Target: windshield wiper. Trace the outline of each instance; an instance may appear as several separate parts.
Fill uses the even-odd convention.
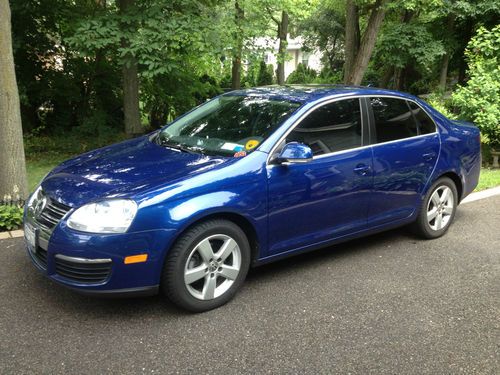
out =
[[[165,142],[165,143],[162,144],[162,146],[168,148],[181,151],[182,152],[184,152],[192,154],[198,154],[195,151],[187,147],[183,146],[179,144],[170,144]]]
[[[155,143],[161,146],[172,149],[192,154],[197,154],[199,153],[190,148],[182,145],[179,143],[175,143],[177,144],[170,143],[168,139],[161,136],[161,133],[159,133],[155,140]],[[200,149],[200,153],[202,153],[203,155],[203,153]]]

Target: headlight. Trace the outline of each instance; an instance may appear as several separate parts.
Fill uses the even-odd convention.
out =
[[[41,185],[38,185],[38,186],[33,193],[29,198],[28,202],[27,203],[27,207],[31,207],[35,199],[39,199],[41,194]]]
[[[122,233],[126,232],[135,216],[137,211],[137,205],[133,200],[115,199],[85,205],[77,209],[69,218],[67,223],[70,228],[84,232],[101,233]]]

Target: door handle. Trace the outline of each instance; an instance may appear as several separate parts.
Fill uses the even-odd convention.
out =
[[[431,152],[429,153],[424,153],[422,156],[425,161],[429,161],[433,160],[436,156],[436,153],[435,152]]]
[[[370,167],[366,165],[362,164],[359,164],[352,170],[356,173],[363,176],[367,175],[370,171]]]

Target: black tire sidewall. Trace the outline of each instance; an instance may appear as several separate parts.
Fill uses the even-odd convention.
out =
[[[251,254],[249,242],[245,234],[238,225],[226,220],[211,220],[197,225],[183,234],[172,248],[166,262],[170,262],[171,267],[166,267],[162,279],[163,288],[166,289],[167,295],[174,303],[185,309],[195,312],[201,312],[210,310],[220,306],[228,302],[240,288],[244,281],[248,272]],[[184,282],[184,273],[185,265],[191,252],[195,246],[205,238],[217,234],[221,234],[228,235],[236,241],[240,249],[241,255],[241,267],[237,278],[228,290],[221,296],[209,301],[200,300],[191,295]]]

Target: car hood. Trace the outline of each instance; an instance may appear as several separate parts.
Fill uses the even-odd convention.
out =
[[[65,204],[73,207],[104,198],[132,197],[136,194],[198,175],[205,172],[234,162],[234,158],[208,156],[199,154],[192,154],[162,147],[150,141],[148,136],[144,136],[90,152],[69,160],[56,167],[42,182],[42,188],[50,196]]]

